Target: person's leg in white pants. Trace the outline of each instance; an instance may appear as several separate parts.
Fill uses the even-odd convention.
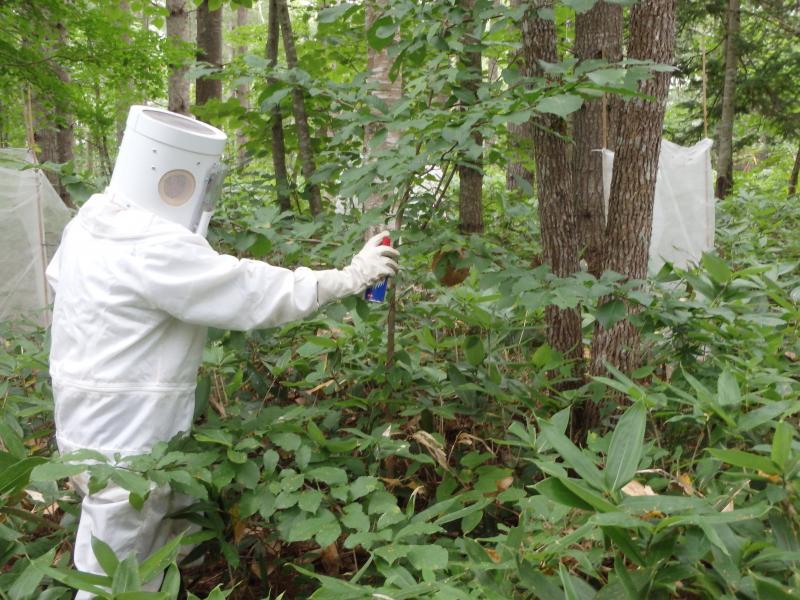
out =
[[[80,571],[103,575],[104,571],[94,554],[91,543],[93,536],[105,542],[121,561],[133,552],[140,563],[169,540],[173,533],[173,524],[164,518],[171,511],[171,494],[169,488],[161,487],[154,488],[140,510],[133,507],[128,500],[129,492],[111,482],[105,489],[88,495],[88,475],[82,474],[72,479],[76,487],[84,496],[74,552],[75,567]],[[148,591],[157,591],[161,585],[162,577],[157,577],[142,587]],[[75,600],[88,600],[94,596],[90,592],[78,591]]]

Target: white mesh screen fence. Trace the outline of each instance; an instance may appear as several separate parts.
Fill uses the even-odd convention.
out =
[[[711,157],[712,140],[705,139],[690,147],[683,147],[665,140],[662,143],[656,183],[652,234],[649,257],[649,268],[651,272],[660,269],[664,262],[671,262],[674,266],[684,269],[690,265],[699,263],[703,253],[714,249],[715,227],[715,212]],[[605,210],[607,215],[613,168],[614,152],[602,149]]]
[[[0,149],[0,321],[29,320],[42,325],[49,324],[49,306],[52,301],[52,295],[45,278],[45,270],[57,247],[64,227],[71,217],[71,212],[64,204],[43,173],[37,169],[20,170],[21,166],[30,161],[30,156],[23,149]]]

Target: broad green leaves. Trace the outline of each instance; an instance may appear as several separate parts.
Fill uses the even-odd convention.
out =
[[[615,492],[630,481],[634,476],[643,455],[644,437],[646,422],[646,410],[642,402],[637,402],[627,409],[618,422],[613,432],[604,472],[606,486],[610,491]]]

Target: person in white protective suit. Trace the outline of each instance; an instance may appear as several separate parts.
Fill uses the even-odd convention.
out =
[[[328,302],[359,293],[369,285],[396,273],[398,250],[380,244],[386,232],[371,238],[345,269],[316,271],[301,267],[293,270],[217,253],[204,238],[225,175],[220,161],[227,136],[222,131],[188,117],[146,106],[132,106],[110,184],[104,193],[91,196],[65,230],[58,250],[46,272],[55,293],[50,364],[55,402],[56,441],[62,454],[80,449],[93,449],[112,459],[146,453],[157,443],[191,429],[196,379],[208,327],[246,331],[275,326],[310,315]],[[73,480],[83,497],[74,555],[75,566],[83,572],[104,573],[91,548],[92,535],[105,541],[121,559],[133,552],[141,560],[165,543],[174,532],[166,516],[176,508],[170,490],[155,487],[140,511],[129,504],[127,491],[113,484],[96,493],[88,494],[88,476],[80,475]],[[77,599],[92,597],[80,591]]]

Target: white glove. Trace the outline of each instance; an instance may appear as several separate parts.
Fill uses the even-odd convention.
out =
[[[353,257],[350,265],[340,270],[328,270],[316,271],[318,300],[320,306],[332,301],[363,292],[369,285],[379,282],[385,277],[395,275],[399,267],[395,260],[399,255],[398,249],[389,246],[381,245],[382,240],[390,234],[386,230],[370,238],[360,252]]]

